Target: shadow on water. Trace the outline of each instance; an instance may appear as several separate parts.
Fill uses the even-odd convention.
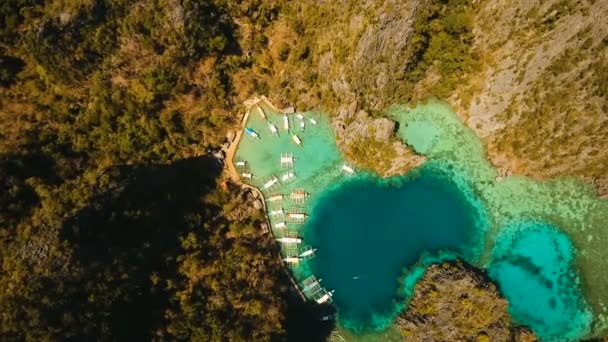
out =
[[[326,341],[329,336],[335,327],[335,323],[333,319],[324,321],[320,318],[330,316],[335,317],[335,310],[330,306],[319,306],[306,302],[302,301],[301,297],[292,291],[287,299],[288,308],[286,324],[287,340],[293,342],[308,341],[312,342],[321,341]]]

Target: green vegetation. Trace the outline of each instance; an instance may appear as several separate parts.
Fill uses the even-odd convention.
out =
[[[496,287],[486,275],[475,269],[458,261],[458,262],[431,265],[415,287],[413,297],[408,308],[398,317],[397,326],[403,336],[409,340],[441,340],[494,341],[536,341],[535,337],[529,330],[514,327],[507,310],[507,301],[500,296]]]
[[[566,49],[548,65],[541,78],[532,85],[524,98],[513,100],[500,118],[504,121],[511,121],[496,138],[494,146],[498,152],[519,160],[519,172],[537,177],[556,176],[562,175],[567,167],[567,174],[587,179],[602,179],[608,171],[604,146],[608,143],[608,131],[601,114],[607,110],[606,72],[608,63],[604,55],[607,45],[605,41],[598,43],[589,38],[590,30],[586,27],[574,38],[583,48],[572,48]]]
[[[11,0],[0,5],[2,40],[0,47],[0,218],[0,337],[9,340],[200,340],[204,341],[239,340],[269,341],[297,337],[310,340],[324,336],[332,323],[321,325],[317,316],[290,291],[291,285],[277,254],[274,240],[261,232],[262,215],[249,204],[251,195],[221,178],[221,162],[209,156],[224,143],[226,132],[240,119],[235,109],[239,92],[251,92],[241,80],[252,79],[250,57],[241,49],[262,50],[266,42],[237,36],[235,21],[262,31],[276,15],[277,5],[251,1],[237,4],[223,1],[154,1],[134,3],[118,0],[37,2]]]
[[[128,1],[124,0],[7,0],[0,3],[0,337],[10,340],[108,339],[280,340],[299,336],[306,340],[323,337],[326,328],[289,291],[290,286],[269,237],[259,233],[261,219],[257,212],[238,209],[249,206],[249,195],[223,180],[217,161],[209,156],[226,143],[226,135],[240,119],[242,101],[256,93],[269,96],[277,105],[295,105],[300,109],[317,108],[338,116],[351,107],[377,118],[388,105],[433,96],[449,98],[479,70],[480,53],[473,41],[476,10],[484,5],[471,0],[442,0],[399,2],[374,1],[363,7],[359,1],[173,0]],[[543,170],[542,176],[568,173],[584,177],[606,175],[606,124],[597,113],[606,113],[607,83],[606,40],[590,39],[594,31],[589,27],[578,39],[582,48],[568,50],[545,71],[546,83],[535,84],[525,98],[513,101],[504,118],[517,123],[507,126],[491,147],[521,160],[524,173],[537,175],[533,170]],[[392,140],[379,141],[355,140],[343,148],[349,158],[368,168],[384,172],[398,154],[419,163],[410,150],[396,151]],[[550,12],[532,16],[540,36],[580,9],[559,0],[550,6]],[[369,155],[386,157],[370,163]]]
[[[410,90],[430,72],[438,74],[439,78],[437,82],[430,84],[427,88],[417,99],[425,98],[432,95],[441,98],[446,98],[454,91],[457,85],[463,83],[461,78],[478,68],[478,58],[472,50],[473,38],[473,6],[471,0],[451,0],[447,1],[433,1],[429,6],[425,6],[417,16],[414,25],[415,32],[409,47],[412,58],[407,65]],[[413,99],[410,97],[403,100],[409,101]]]

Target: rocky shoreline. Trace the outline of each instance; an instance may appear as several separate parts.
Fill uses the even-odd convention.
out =
[[[407,308],[397,318],[395,326],[407,340],[422,341],[536,341],[534,334],[527,328],[515,326],[507,310],[508,305],[507,300],[502,297],[494,283],[481,271],[459,261],[431,265],[415,286],[413,296]]]

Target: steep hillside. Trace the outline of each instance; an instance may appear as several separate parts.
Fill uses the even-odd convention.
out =
[[[394,174],[420,164],[418,158],[397,142],[379,137],[373,132],[366,133],[361,126],[366,116],[358,113],[363,110],[373,118],[395,102],[407,102],[437,96],[451,103],[471,128],[484,138],[489,148],[489,158],[506,174],[521,174],[540,179],[563,176],[576,176],[595,185],[602,194],[606,193],[607,142],[606,93],[607,27],[602,20],[608,13],[608,4],[604,1],[469,1],[465,0],[427,1],[344,1],[335,2],[304,1],[284,5],[278,17],[264,33],[268,38],[268,53],[254,55],[256,80],[274,101],[292,103],[301,108],[320,107],[337,116],[337,126],[342,150],[354,161],[384,174]],[[375,156],[386,161],[377,165],[368,165],[357,147],[370,143],[381,146]],[[368,122],[371,130],[384,124]],[[410,162],[391,163],[399,157]]]
[[[596,184],[601,194],[608,194],[608,130],[608,93],[606,89],[608,60],[608,25],[604,24],[608,11],[608,2],[604,1],[491,1],[481,8],[475,20],[475,46],[484,57],[483,71],[471,77],[471,83],[462,87],[472,87],[474,95],[470,102],[463,101],[462,91],[452,98],[455,105],[460,107],[468,125],[487,141],[491,160],[507,174],[524,174],[540,179],[549,177],[576,176]]]

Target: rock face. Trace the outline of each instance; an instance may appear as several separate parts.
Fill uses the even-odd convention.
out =
[[[402,174],[420,165],[425,159],[421,156],[416,154],[393,135],[395,128],[395,122],[386,118],[372,118],[363,110],[356,112],[358,102],[354,101],[350,105],[341,107],[338,115],[333,118],[332,124],[336,133],[338,145],[349,160],[353,162],[358,166],[374,171],[382,176],[390,176]]]
[[[489,159],[500,169],[508,170],[514,174],[530,176],[539,179],[573,176],[596,184],[599,195],[608,195],[608,188],[601,185],[608,182],[608,112],[606,84],[608,65],[608,26],[605,19],[608,14],[608,1],[577,1],[541,0],[520,1],[497,0],[485,2],[475,14],[475,47],[481,56],[488,56],[481,71],[470,79],[470,88],[463,87],[452,98],[471,99],[460,110],[470,127],[487,142]],[[459,99],[451,102],[457,104]]]
[[[397,319],[396,326],[408,341],[536,341],[535,336],[527,329],[515,328],[507,311],[507,301],[499,294],[495,285],[482,273],[460,262],[447,263],[432,265],[415,287],[414,294],[409,306]]]

